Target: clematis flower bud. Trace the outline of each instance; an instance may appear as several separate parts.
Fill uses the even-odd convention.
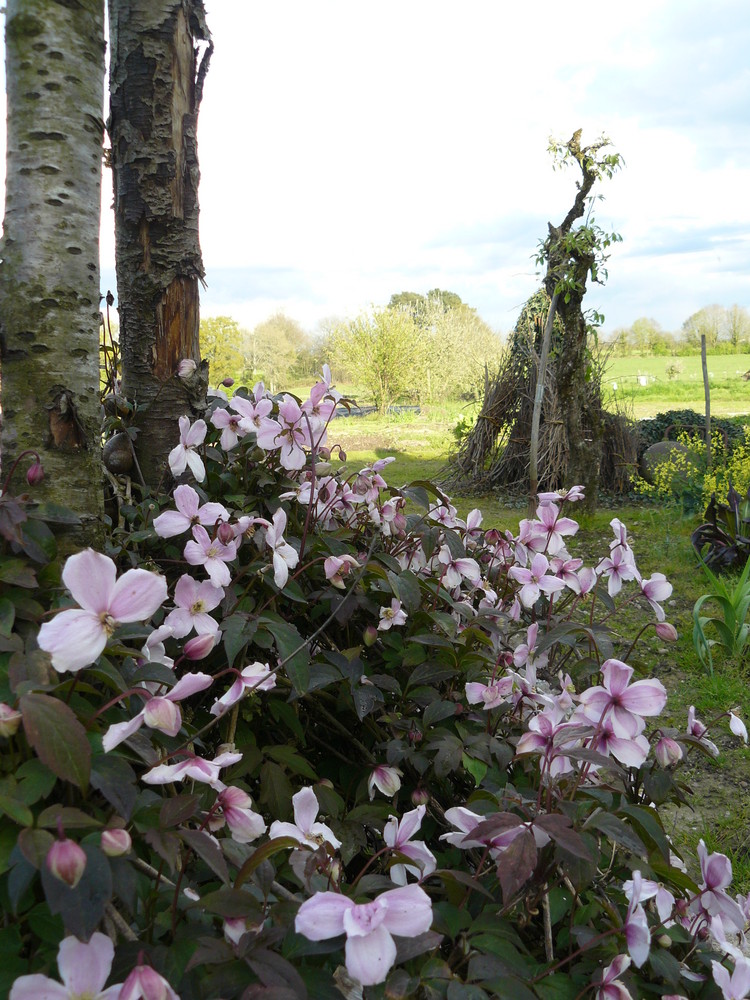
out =
[[[363,641],[366,647],[371,647],[378,640],[378,631],[373,625],[367,625],[363,632]]]
[[[233,542],[236,536],[234,526],[223,520],[219,525],[217,531],[216,536],[219,542],[226,546]]]
[[[101,849],[104,854],[109,857],[117,857],[129,853],[132,846],[132,841],[130,835],[125,829],[119,828],[114,828],[103,831],[101,837]]]
[[[669,737],[662,736],[656,744],[654,753],[660,766],[665,769],[672,767],[680,761],[684,756],[683,751],[679,744],[673,739]]]
[[[87,859],[85,853],[79,845],[67,839],[63,834],[61,838],[55,841],[50,848],[46,857],[46,866],[55,877],[64,882],[71,888],[75,888],[79,882],[85,870]]]
[[[197,369],[197,363],[191,359],[182,359],[179,363],[177,371],[178,376],[183,379],[188,379],[194,374]]]
[[[37,460],[28,469],[26,473],[26,479],[29,486],[35,486],[42,482],[44,478],[44,470],[41,462]]]
[[[208,655],[215,646],[218,636],[214,633],[206,633],[208,634],[197,635],[186,642],[183,648],[183,653],[188,659],[193,660],[201,659]]]
[[[225,387],[230,387],[234,385],[235,380],[231,377],[226,377],[222,380],[221,385]]]
[[[678,634],[674,626],[667,622],[655,622],[655,630],[658,637],[664,641],[672,642],[678,640]]]
[[[430,794],[423,788],[417,788],[412,791],[411,796],[412,804],[416,807],[427,804],[430,800]]]
[[[6,703],[0,703],[0,736],[5,737],[9,737],[15,734],[19,727],[22,717],[21,713],[14,709]]]

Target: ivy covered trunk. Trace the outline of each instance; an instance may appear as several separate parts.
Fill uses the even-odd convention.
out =
[[[564,424],[568,460],[565,486],[579,484],[585,487],[585,504],[590,510],[596,507],[599,483],[603,441],[603,430],[599,381],[594,372],[588,350],[588,326],[582,310],[583,293],[571,292],[567,303],[562,295],[558,298],[558,310],[564,329],[561,352],[556,367],[559,406]],[[576,276],[584,288],[589,265],[585,262],[576,261]],[[555,283],[548,276],[544,285],[550,295],[554,294]]]
[[[47,0],[7,0],[5,33],[8,116],[6,199],[0,270],[0,333],[2,349],[2,473],[5,478],[17,456],[29,448],[41,455],[46,478],[34,489],[34,496],[70,506],[81,516],[90,541],[96,534],[103,510],[99,439],[99,236],[103,123],[104,41],[102,0],[80,0],[76,4]],[[11,491],[26,484],[14,478]]]
[[[549,234],[546,242],[547,268],[543,285],[550,299],[559,291],[557,310],[563,325],[562,343],[556,368],[558,401],[564,424],[566,449],[568,458],[565,487],[579,484],[585,486],[585,506],[593,510],[597,503],[603,440],[603,430],[599,381],[595,375],[588,348],[588,326],[582,307],[589,275],[596,277],[597,249],[587,237],[587,229],[573,231],[573,225],[586,211],[591,190],[599,175],[594,161],[581,152],[574,136],[568,146],[581,168],[582,176],[573,205],[558,228],[549,223]]]
[[[178,436],[178,418],[184,414],[199,415],[205,407],[207,366],[199,366],[194,376],[186,380],[176,376],[181,359],[199,360],[199,282],[204,274],[199,241],[197,122],[203,84],[212,48],[202,0],[110,0],[111,67],[110,72],[111,112],[110,124],[116,228],[116,265],[124,395],[137,405],[134,423],[140,429],[134,446],[146,483],[153,491],[168,473],[166,459]],[[199,56],[199,43],[206,43],[203,55]]]

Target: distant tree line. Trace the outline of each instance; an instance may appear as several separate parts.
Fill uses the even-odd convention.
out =
[[[679,332],[664,331],[656,320],[646,317],[639,318],[629,327],[617,328],[607,340],[616,356],[640,355],[683,356],[700,353],[701,337],[705,333],[708,352],[716,354],[750,353],[750,314],[746,308],[735,304],[729,307],[713,304],[702,308],[685,320]]]
[[[479,399],[483,391],[486,373],[495,374],[504,348],[500,337],[455,293],[434,289],[425,295],[411,292],[396,293],[385,308],[372,308],[352,320],[325,319],[314,336],[308,333],[294,320],[279,312],[250,330],[242,329],[235,319],[222,316],[201,320],[201,356],[210,362],[210,381],[215,386],[228,376],[237,382],[251,385],[262,379],[272,391],[307,379],[329,362],[339,383],[354,385],[358,393],[382,410],[398,402],[424,403],[447,398]]]

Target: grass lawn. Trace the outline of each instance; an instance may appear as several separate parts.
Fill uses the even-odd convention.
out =
[[[643,577],[662,571],[675,587],[665,609],[680,636],[676,643],[666,644],[649,628],[627,661],[641,674],[658,676],[669,690],[669,702],[659,723],[684,733],[689,705],[695,705],[699,719],[711,726],[711,737],[722,751],[717,761],[691,753],[690,764],[679,773],[694,792],[690,799],[692,807],[668,812],[674,844],[694,859],[696,842],[703,836],[709,848],[727,853],[734,864],[736,891],[750,891],[750,752],[729,731],[727,718],[717,718],[733,707],[750,723],[750,663],[716,662],[714,677],[707,677],[694,651],[692,641],[692,607],[704,589],[704,580],[690,544],[690,535],[698,523],[697,518],[675,509],[629,503],[615,507],[611,504],[581,518],[581,529],[568,545],[572,555],[581,555],[588,564],[603,555],[613,534],[608,522],[616,515],[626,524]],[[347,454],[346,466],[353,471],[391,454],[397,459],[385,471],[386,480],[395,486],[419,479],[437,478],[454,444],[452,429],[463,413],[460,403],[435,407],[424,407],[419,414],[355,417],[334,420],[329,432],[329,443],[339,442]],[[491,496],[453,498],[461,516],[476,506],[484,512],[484,526],[517,529],[519,519],[525,515],[525,501]],[[614,621],[619,637],[616,654],[624,657],[637,630],[653,618],[633,600]],[[649,413],[670,408],[673,403],[658,399],[649,404]],[[678,403],[701,408],[696,398]],[[742,381],[744,396],[750,396],[750,388]]]

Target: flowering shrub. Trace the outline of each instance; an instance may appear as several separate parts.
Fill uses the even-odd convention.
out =
[[[0,595],[2,788],[0,792],[0,888],[5,918],[0,934],[4,982],[11,996],[241,998],[366,997],[545,998],[739,995],[748,977],[739,950],[749,907],[730,895],[731,867],[725,856],[701,851],[693,879],[672,852],[658,807],[684,797],[674,772],[689,749],[716,750],[693,712],[684,734],[657,726],[667,695],[657,678],[636,678],[628,663],[615,657],[609,625],[618,603],[640,601],[662,640],[677,637],[661,609],[672,588],[661,574],[642,579],[623,524],[615,518],[609,550],[589,568],[568,551],[579,526],[569,514],[581,490],[541,495],[536,518],[522,521],[518,534],[482,527],[478,510],[461,520],[446,496],[425,482],[396,490],[385,483],[388,458],[354,471],[328,437],[337,395],[327,372],[305,401],[255,390],[212,399],[205,421],[182,421],[171,471],[189,477],[172,494],[122,508],[128,524],[113,533],[107,554],[81,551],[60,564],[45,517],[65,515],[4,494],[0,498]]]

